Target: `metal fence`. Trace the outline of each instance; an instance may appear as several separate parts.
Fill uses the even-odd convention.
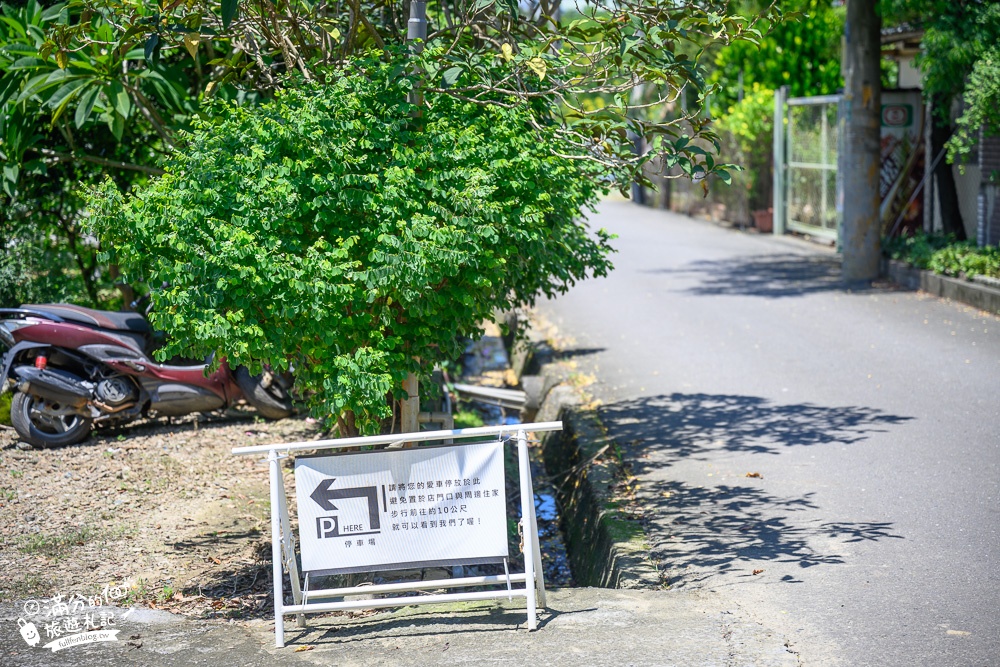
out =
[[[784,159],[780,160],[783,173],[784,191],[784,227],[790,230],[836,241],[840,217],[839,180],[838,176],[839,130],[838,124],[841,95],[789,98],[785,106]]]

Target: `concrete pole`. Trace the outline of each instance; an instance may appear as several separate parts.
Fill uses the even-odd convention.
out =
[[[418,419],[420,406],[418,377],[414,373],[409,373],[403,382],[403,388],[409,397],[401,401],[400,408],[400,431],[405,434],[419,431],[419,424]],[[407,42],[416,42],[411,45],[411,53],[418,54],[422,52],[427,35],[426,2],[418,0],[412,0],[410,4],[410,17],[408,21]],[[409,94],[408,102],[420,106],[424,100],[418,84]],[[412,442],[406,445],[411,446]]]
[[[880,18],[876,10],[876,3],[869,0],[848,0],[844,46],[845,106],[846,114],[844,150],[844,197],[842,249],[842,276],[846,282],[868,282],[878,277],[880,264],[880,195],[879,191],[881,103],[880,66]]]
[[[410,15],[407,26],[407,42],[414,42],[410,47],[411,53],[418,54],[423,51],[427,36],[426,1],[412,0],[410,4]],[[408,101],[413,104],[421,105],[423,101],[422,93],[418,84],[408,95]]]

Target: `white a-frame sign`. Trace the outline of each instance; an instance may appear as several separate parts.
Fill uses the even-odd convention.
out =
[[[303,442],[233,448],[233,454],[266,454],[269,463],[276,647],[284,646],[284,616],[295,615],[301,628],[305,626],[305,614],[344,610],[380,608],[447,602],[525,597],[527,606],[527,627],[537,628],[536,607],[546,605],[526,433],[562,430],[562,422],[540,423]],[[310,579],[325,575],[488,563],[504,563],[505,574],[407,582],[349,588],[310,589]],[[517,446],[525,572],[511,573],[507,565],[507,528],[503,448],[512,437]],[[301,567],[300,571],[279,460],[308,449],[316,452],[295,459]],[[481,590],[425,595],[400,595],[406,593],[462,587]],[[289,572],[293,604],[284,605],[283,572]],[[343,597],[360,594],[397,596],[349,601]],[[335,451],[360,446],[380,447],[371,451],[343,453]],[[403,441],[421,445],[405,449],[397,448]]]

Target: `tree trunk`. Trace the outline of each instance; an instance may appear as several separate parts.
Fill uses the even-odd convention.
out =
[[[942,158],[938,163],[934,171],[944,232],[952,234],[959,240],[966,240],[967,236],[959,204],[957,189],[951,164]],[[939,110],[947,115],[947,109],[940,95],[932,97],[931,130],[931,156],[925,159],[934,159],[944,149],[946,141],[952,136],[953,128],[947,116],[943,117]],[[926,214],[931,215],[930,210]]]
[[[400,423],[402,433],[411,433],[419,430],[418,417],[420,404],[418,378],[415,374],[409,373],[403,382],[403,389],[407,392],[408,398],[401,400]]]
[[[847,282],[870,281],[878,276],[880,260],[880,195],[879,191],[881,98],[880,71],[880,18],[876,10],[876,3],[869,0],[848,0],[844,55],[846,120],[843,162],[844,178],[843,234],[841,239],[843,256],[842,275]]]
[[[338,429],[340,438],[350,438],[359,436],[359,432],[357,428],[353,411],[348,410],[337,416]]]

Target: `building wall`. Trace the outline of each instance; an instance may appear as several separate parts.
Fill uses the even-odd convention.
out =
[[[978,165],[965,165],[963,175],[957,165],[952,165],[959,201],[959,205],[967,238],[972,239],[976,238],[978,215],[978,198],[981,180],[981,170]]]
[[[922,88],[922,78],[920,70],[916,67],[914,57],[903,58],[898,61],[898,87],[902,89],[913,88]]]
[[[998,200],[1000,196],[1000,136],[983,136],[979,152],[982,182],[980,188],[978,217],[979,223],[975,238],[980,245],[1000,245],[1000,208]]]

